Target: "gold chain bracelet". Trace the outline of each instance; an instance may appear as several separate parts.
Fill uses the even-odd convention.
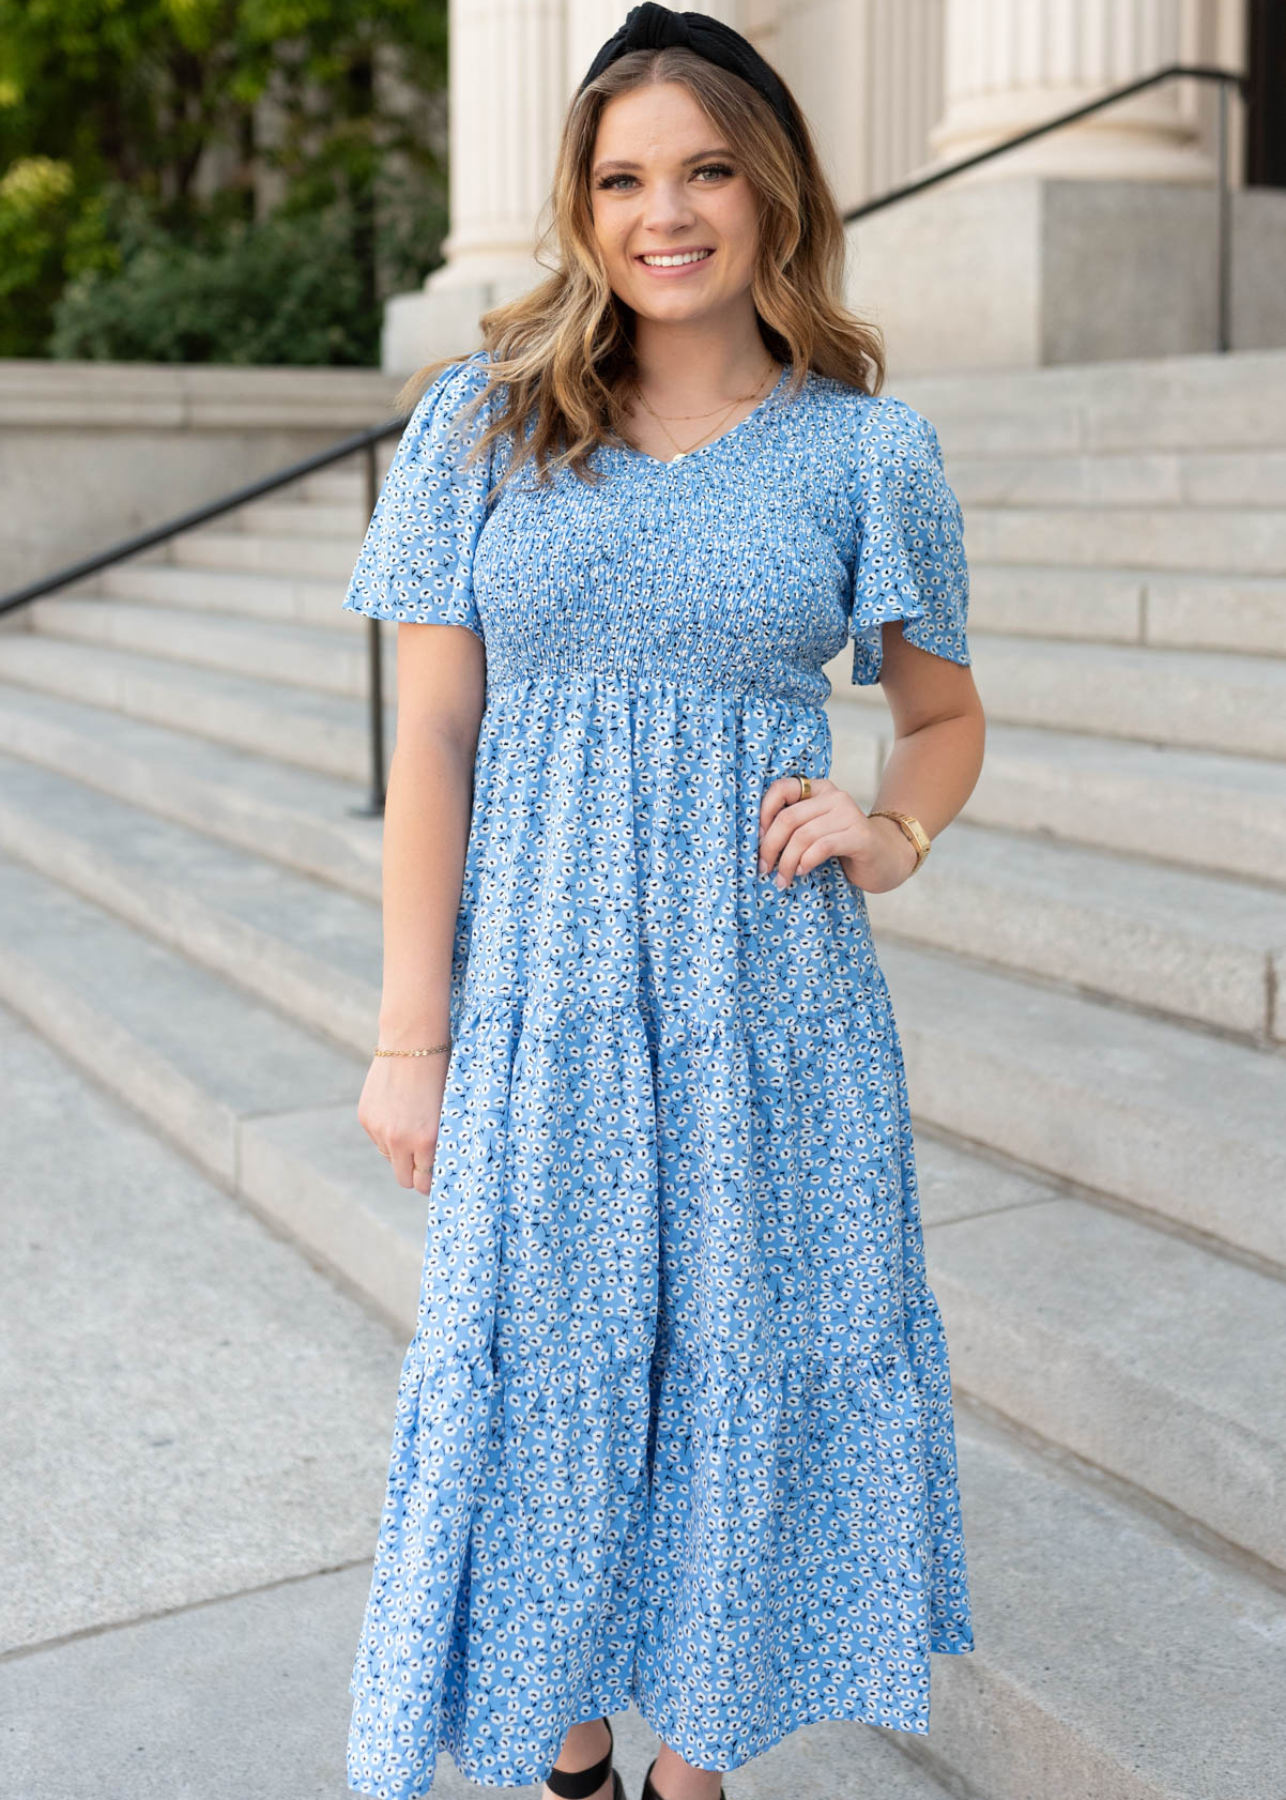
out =
[[[447,1052],[452,1047],[449,1039],[446,1043],[436,1046],[426,1048],[409,1050],[385,1049],[377,1046],[372,1053],[377,1056],[390,1056],[394,1055],[415,1056],[422,1056]]]

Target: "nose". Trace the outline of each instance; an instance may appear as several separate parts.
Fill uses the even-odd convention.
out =
[[[667,242],[676,233],[692,225],[696,216],[682,178],[671,181],[657,181],[648,188],[643,209],[643,223],[646,232],[652,234],[660,242]]]

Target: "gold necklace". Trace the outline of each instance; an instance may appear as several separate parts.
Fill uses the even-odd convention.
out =
[[[680,448],[677,441],[669,431],[665,420],[650,407],[636,382],[636,391],[643,406],[659,424],[676,449],[676,454],[667,461],[676,462],[693,453],[717,430],[719,425],[736,406],[749,399],[758,399],[766,381],[772,378],[772,370],[764,379],[752,393],[734,398],[722,411],[714,426],[691,446]],[[698,418],[709,415],[697,414],[689,417]],[[676,420],[682,416],[675,416]]]

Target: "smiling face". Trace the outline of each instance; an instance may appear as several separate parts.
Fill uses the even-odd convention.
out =
[[[642,316],[661,322],[690,322],[748,305],[758,243],[757,200],[739,160],[685,85],[665,81],[630,90],[609,101],[600,116],[590,171],[594,232],[610,285],[620,300]]]

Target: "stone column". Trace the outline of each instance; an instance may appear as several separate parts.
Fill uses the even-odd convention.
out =
[[[953,161],[1157,68],[1193,58],[1197,23],[1196,0],[946,0],[945,110],[929,140],[937,161]],[[1074,178],[1206,182],[1212,177],[1211,163],[1197,143],[1197,111],[1190,83],[1170,82],[1005,155],[958,179],[972,182],[1033,174]]]
[[[533,255],[539,211],[547,196],[566,99],[566,0],[450,0],[449,77],[450,232],[444,242],[445,264],[426,279],[422,290],[391,297],[385,312],[382,362],[386,371],[407,372],[434,357],[470,350],[479,344],[478,317],[493,305],[534,285],[544,274]]]
[[[462,286],[527,272],[534,281],[538,272],[531,262],[537,213],[547,194],[565,102],[564,0],[452,0],[450,11],[450,232],[443,245],[448,265],[430,277],[427,286]]]

